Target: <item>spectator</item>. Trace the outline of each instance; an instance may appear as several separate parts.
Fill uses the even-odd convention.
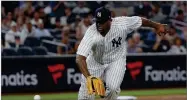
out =
[[[31,21],[32,25],[38,26],[40,24],[38,23],[43,23],[43,20],[40,18],[39,13],[40,12],[35,12],[34,15],[34,17]]]
[[[111,11],[111,16],[112,18],[116,17],[116,15],[115,11]],[[124,13],[123,12],[123,14],[124,14]]]
[[[5,47],[7,48],[11,47],[11,44],[15,45],[19,45],[20,43],[20,33],[17,29],[17,24],[14,22],[12,22],[11,25],[11,30],[8,31],[5,35]]]
[[[1,2],[3,7],[5,7],[5,13],[7,14],[9,12],[14,12],[14,9],[19,6],[19,1],[3,1]]]
[[[180,37],[186,41],[187,43],[187,27],[183,29],[183,34],[180,35]]]
[[[66,20],[67,24],[69,24],[69,25],[73,23],[74,23],[76,18],[75,14],[72,13],[71,8],[68,8],[68,6],[65,10],[65,14],[67,18],[67,22]]]
[[[60,22],[60,18],[56,18],[56,20],[55,25],[52,25],[51,28],[52,28],[51,31],[51,35],[58,39],[58,38],[60,34],[60,38],[61,40],[61,35],[62,31],[60,30],[62,30],[62,26]]]
[[[178,14],[175,19],[179,21],[180,21],[184,22],[185,16],[184,18],[184,14],[182,10],[178,10],[177,14],[178,12]]]
[[[160,2],[161,8],[162,13],[165,15],[167,15],[168,18],[171,11],[171,3],[167,1],[162,1],[164,2]]]
[[[90,12],[90,9],[87,7],[85,7],[85,2],[83,1],[78,1],[78,6],[74,8],[72,12],[76,14],[82,15],[83,14]]]
[[[14,9],[14,14],[13,12],[14,15],[13,16],[14,18],[18,18],[19,12],[19,8],[18,7]]]
[[[166,17],[167,16],[163,14],[161,10],[160,5],[158,3],[154,3],[156,4],[153,4],[152,9],[152,14],[151,12],[152,16],[151,20],[158,22],[159,22],[163,21]]]
[[[126,9],[123,9],[121,16],[127,16],[128,12],[127,13]]]
[[[76,15],[75,22],[71,24],[71,29],[72,31],[76,31],[76,29],[79,25],[79,24],[81,21],[81,17],[78,15]]]
[[[1,16],[4,17],[6,16],[5,9],[6,8],[2,6],[1,9]]]
[[[37,7],[35,11],[38,12],[39,16],[39,18],[44,19],[46,15],[44,11],[44,7]]]
[[[156,52],[167,52],[170,48],[170,44],[168,40],[164,37],[157,36],[157,38],[156,42],[153,47],[153,51]]]
[[[51,14],[52,12],[52,6],[51,8],[50,3],[49,2],[45,8],[44,7],[44,12],[47,16],[47,14]]]
[[[141,48],[137,46],[136,45],[133,39],[131,38],[128,39],[128,43],[127,52],[130,53],[141,53],[143,51],[142,48]]]
[[[31,22],[27,22],[23,29],[22,29],[20,37],[21,41],[22,45],[23,44],[26,38],[31,36],[35,36],[36,32],[36,30],[34,26],[32,26]]]
[[[18,45],[24,42],[26,37],[30,36],[34,36],[39,38],[42,36],[53,36],[57,40],[69,46],[69,53],[75,53],[80,42],[85,32],[89,26],[93,22],[92,18],[96,8],[103,6],[111,8],[112,17],[120,15],[123,13],[124,16],[129,15],[137,15],[149,18],[156,21],[161,21],[161,23],[165,23],[169,25],[167,26],[173,25],[169,29],[171,34],[166,34],[164,38],[158,37],[156,36],[155,31],[149,31],[149,34],[147,29],[141,29],[137,31],[143,34],[138,33],[132,34],[132,38],[128,39],[128,52],[136,53],[137,52],[150,52],[150,50],[156,52],[166,52],[169,50],[174,50],[172,45],[176,46],[176,40],[177,37],[181,38],[181,43],[185,48],[187,41],[187,29],[185,24],[187,21],[187,8],[186,1],[164,2],[163,1],[159,2],[149,2],[145,1],[141,2],[121,2],[117,1],[113,2],[101,1],[90,1],[86,2],[82,1],[73,1],[75,2],[69,1],[48,1],[50,2],[42,1],[25,1],[11,2],[3,1],[1,9],[2,13],[2,17],[1,30],[4,42],[3,45],[7,46],[7,44],[11,44],[9,46],[13,44],[17,44]],[[115,7],[119,7],[123,7],[127,6],[127,9],[120,9],[117,13]],[[166,15],[168,19],[168,17],[172,17],[172,23],[169,24],[170,20],[164,20]],[[65,53],[62,49],[62,54]],[[51,23],[52,20],[55,23]],[[116,3],[117,5],[112,6]],[[180,42],[177,42],[179,45]],[[17,27],[17,29],[13,28]],[[30,23],[27,22],[30,21]]]
[[[169,53],[178,53],[176,54],[181,53],[186,53],[187,52],[185,48],[182,44],[182,42],[180,38],[178,37],[177,38],[176,37],[174,41],[174,45],[172,45],[171,49],[169,51]]]
[[[151,13],[152,9],[152,8],[149,2],[147,1],[143,1],[141,5],[138,5],[134,7],[134,11],[135,15],[144,16],[142,17],[150,18]]]
[[[65,1],[64,4],[66,7],[75,8],[77,6],[76,1]]]
[[[147,33],[147,40],[152,41],[156,41],[156,35],[155,30],[153,30]]]
[[[167,34],[165,35],[166,39],[171,43],[169,44],[173,44],[175,38],[179,36],[177,33],[177,32],[174,26],[171,26],[169,30],[169,34]]]
[[[143,40],[140,40],[141,37],[139,33],[134,33],[132,37],[133,40],[136,46],[142,48],[143,47],[147,47],[147,45],[145,45]]]
[[[181,11],[182,9],[186,16],[187,12],[187,2],[185,1],[184,0],[181,7]]]
[[[186,1],[175,1],[175,4],[174,2],[171,8],[171,11],[169,16],[173,18],[175,18],[177,16],[177,12],[180,10],[183,10],[181,11],[185,13],[183,14],[187,16],[187,8]]]
[[[63,16],[65,16],[65,11],[64,10],[65,8],[64,1],[60,1],[56,2],[52,1],[51,2],[52,11],[55,17],[59,17],[59,18]]]
[[[91,20],[89,18],[88,14],[85,14],[83,20],[81,21],[76,29],[76,39],[79,41],[81,41],[86,31],[91,24]]]
[[[183,10],[185,18],[185,22],[187,22],[187,2],[185,1],[184,1],[182,6],[181,7],[182,11]]]
[[[35,9],[32,5],[33,1],[25,1],[22,6],[21,9],[24,9],[24,11],[28,16],[32,16],[35,10]]]
[[[41,18],[44,24],[44,28],[49,28],[50,24],[51,26],[49,19],[50,21],[50,16],[45,14],[44,9],[44,7],[38,7],[37,6],[36,11],[38,11],[39,15],[39,18]]]
[[[66,26],[63,28],[62,34],[62,38],[61,42],[67,46],[68,48],[68,54],[72,54],[76,51],[74,51],[74,47],[70,44],[69,37],[70,31],[70,27]],[[63,51],[61,47],[58,47],[58,53],[61,54],[65,54],[66,53],[64,49]]]
[[[62,43],[67,44],[68,44],[69,40],[68,42],[69,38],[70,30],[70,27],[66,26],[64,28],[63,26],[62,33]]]
[[[23,29],[24,25],[24,21],[23,17],[19,16],[21,17],[18,17],[16,23],[17,21],[17,28],[19,32],[20,30],[20,33]]]
[[[177,14],[177,11],[180,9],[177,7],[180,7],[182,3],[182,1],[174,1],[171,7],[171,10],[169,15],[171,18],[175,18]]]
[[[8,11],[6,24],[10,30],[11,26],[11,24],[14,22],[15,23],[13,20],[13,16],[11,12],[9,12]]]
[[[17,12],[16,9],[14,13],[15,18],[23,17],[21,18],[25,19],[26,17],[24,13],[24,10],[22,9],[17,8]]]
[[[46,29],[44,29],[44,25],[42,21],[41,23],[38,24],[38,29],[37,27],[35,37],[38,37],[39,38],[43,36],[51,36],[50,32]]]
[[[1,26],[1,30],[3,33],[7,33],[9,30],[10,29],[8,25],[7,24],[7,19],[8,21],[7,17],[3,17],[2,20]]]

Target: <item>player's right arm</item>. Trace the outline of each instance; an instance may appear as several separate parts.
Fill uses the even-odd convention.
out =
[[[82,40],[81,41],[79,46],[78,47],[77,51],[76,62],[82,74],[87,78],[89,75],[90,77],[90,74],[87,67],[86,59],[89,54],[91,50],[91,48],[93,44],[93,34],[94,34],[92,30],[89,28],[88,28]]]
[[[87,78],[87,77],[91,76],[88,70],[86,62],[86,57],[81,55],[77,54],[76,58],[76,62],[79,68],[79,69],[83,75]]]
[[[93,26],[90,26],[86,31],[85,35],[81,41],[77,51],[76,62],[81,72],[86,78],[86,85],[88,90],[88,94],[90,95],[96,93],[96,94],[102,96],[100,97],[104,97],[105,95],[105,88],[103,83],[101,79],[98,77],[91,76],[91,74],[89,72],[86,61],[87,57],[89,54],[94,43],[94,32],[96,32],[90,29],[92,28],[89,28]]]

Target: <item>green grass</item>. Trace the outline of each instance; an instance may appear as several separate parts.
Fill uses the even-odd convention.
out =
[[[122,91],[120,95],[133,96],[143,96],[158,95],[158,96],[163,95],[167,95],[182,94],[186,94],[186,88],[180,88],[176,89],[164,89],[148,90],[136,90],[126,91]],[[77,93],[56,93],[54,94],[41,94],[39,95],[43,98],[40,100],[77,100]],[[2,96],[2,100],[33,100],[33,96],[36,94],[31,94],[29,95],[4,95]]]

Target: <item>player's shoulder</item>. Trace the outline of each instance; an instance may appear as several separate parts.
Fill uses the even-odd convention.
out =
[[[88,35],[93,35],[97,33],[97,31],[95,23],[90,26],[88,28],[85,35],[87,36]]]
[[[94,23],[91,25],[89,26],[91,27],[87,28],[94,31],[96,28],[96,23]]]
[[[115,25],[119,26],[123,25],[123,26],[127,24],[125,23],[130,23],[138,20],[141,18],[138,16],[118,16],[120,17],[116,17],[112,18],[113,25],[117,26]]]
[[[123,20],[128,16],[120,16],[112,18],[113,21],[119,21]]]
[[[125,20],[126,16],[118,16],[120,17],[116,17],[112,18],[112,26],[117,27],[121,27],[125,25]]]
[[[94,22],[92,25],[91,24],[87,30],[88,31],[94,33],[97,31],[96,28],[96,24]]]
[[[119,22],[130,19],[137,19],[141,17],[138,16],[121,16],[112,18],[114,21],[119,21]]]

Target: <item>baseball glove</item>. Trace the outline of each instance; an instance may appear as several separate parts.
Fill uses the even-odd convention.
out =
[[[99,97],[104,97],[105,95],[105,88],[103,83],[101,79],[96,77],[90,76],[88,77],[87,77],[86,81],[87,79],[86,83],[88,91],[88,93],[89,95],[94,94],[101,96]]]

